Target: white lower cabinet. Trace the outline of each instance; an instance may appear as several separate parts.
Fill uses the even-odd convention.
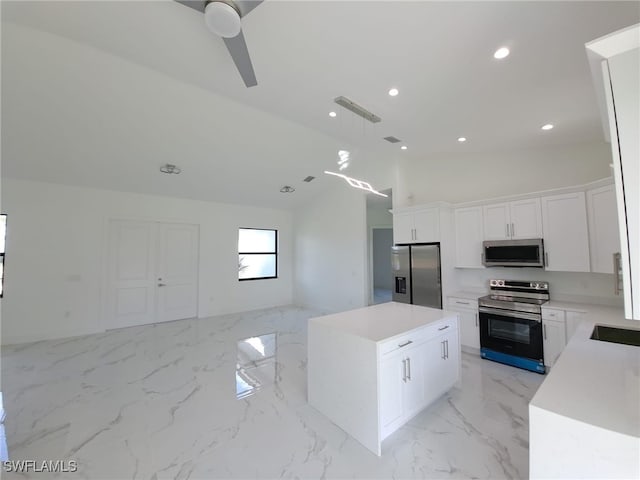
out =
[[[425,386],[425,402],[428,404],[439,397],[444,393],[457,381],[460,358],[460,353],[457,347],[458,343],[458,331],[451,330],[435,339],[429,341],[427,347],[424,351],[424,364],[426,385]]]
[[[480,348],[480,336],[477,300],[468,299],[456,297],[448,297],[447,306],[447,310],[459,313],[459,322],[460,344],[467,349],[477,352]]]
[[[460,346],[458,336],[458,317],[456,313],[420,306],[390,302],[310,319],[308,326],[308,354],[307,375],[308,403],[375,454],[380,456],[383,440],[453,386],[459,379]]]
[[[546,367],[551,367],[560,355],[566,344],[565,315],[565,311],[558,309],[546,309],[542,308],[543,341],[544,363]]]
[[[403,424],[406,418],[412,416],[423,408],[425,403],[425,385],[424,352],[428,347],[427,342],[413,346],[405,351],[396,352],[388,355],[380,362],[381,388],[381,419],[383,435],[390,433]]]
[[[566,338],[567,342],[570,340],[579,325],[584,319],[586,315],[584,312],[574,311],[566,311],[565,320],[566,318]]]
[[[381,438],[384,439],[448,390],[456,383],[459,377],[459,365],[460,357],[458,331],[454,322],[447,322],[434,329],[426,336],[420,336],[423,341],[402,347],[398,350],[383,355],[379,363],[380,379],[380,408]]]

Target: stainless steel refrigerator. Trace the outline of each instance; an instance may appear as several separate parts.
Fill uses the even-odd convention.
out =
[[[396,246],[392,247],[391,256],[393,283],[393,293],[392,298],[394,302],[409,303],[436,308],[442,308],[440,249],[440,244],[418,244],[416,245]]]

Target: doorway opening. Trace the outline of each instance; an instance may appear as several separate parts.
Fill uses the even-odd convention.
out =
[[[391,213],[392,203],[392,189],[381,191],[389,197],[383,197],[373,194],[367,194],[367,211],[369,274],[369,305],[388,302],[392,300],[391,248],[393,244],[393,217]]]

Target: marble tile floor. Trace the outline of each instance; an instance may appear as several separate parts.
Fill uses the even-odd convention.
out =
[[[26,475],[4,474],[3,478],[145,479],[329,478],[526,478],[528,474],[528,404],[544,377],[463,353],[462,383],[383,442],[383,456],[376,457],[306,403],[306,320],[319,313],[291,306],[224,316],[123,329],[89,336],[2,347],[2,389],[6,412],[5,426],[10,460],[77,460],[78,472],[62,474],[33,473]],[[249,338],[265,358],[264,363],[244,345],[242,366],[238,361],[238,343]],[[244,380],[259,386],[252,395],[239,387],[238,368],[244,368]],[[254,339],[272,332],[276,334],[265,345]],[[252,365],[260,369],[264,377],[250,374]]]

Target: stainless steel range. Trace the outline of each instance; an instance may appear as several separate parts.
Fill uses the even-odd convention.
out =
[[[549,283],[539,281],[529,282],[506,280],[490,280],[490,294],[478,299],[479,309],[481,355],[483,358],[545,374],[543,348],[542,305],[549,300]]]

